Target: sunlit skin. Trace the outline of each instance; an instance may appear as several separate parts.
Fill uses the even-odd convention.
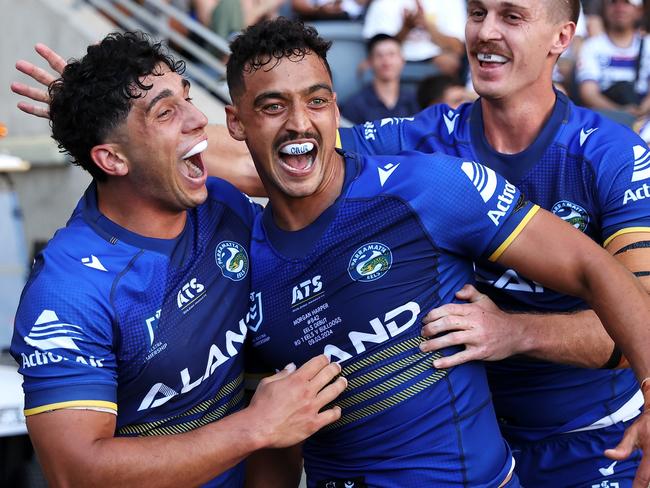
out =
[[[160,76],[148,75],[143,82],[154,86],[143,93],[143,97],[132,100],[132,107],[124,124],[116,129],[107,143],[94,147],[92,153],[95,161],[109,173],[110,184],[99,184],[99,209],[108,217],[124,227],[146,236],[168,238],[177,236],[183,229],[187,210],[203,203],[207,197],[206,179],[207,175],[200,156],[192,157],[195,168],[181,158],[194,146],[207,138],[204,129],[207,123],[205,115],[194,106],[189,95],[189,82],[162,64],[154,73],[164,73]],[[139,212],[131,212],[135,206]]]
[[[550,8],[551,2],[538,0],[469,0],[468,5],[468,20],[466,26],[467,51],[475,90],[482,98],[485,131],[488,141],[497,151],[510,154],[520,152],[530,145],[551,113],[555,100],[552,82],[552,70],[557,58],[568,46],[575,32],[575,24],[570,21],[556,19]],[[479,59],[483,55],[491,55],[491,60],[487,61]]]
[[[279,226],[288,230],[297,230],[310,224],[337,198],[341,190],[344,177],[343,159],[335,150],[336,135],[339,119],[339,113],[329,74],[322,60],[317,55],[309,53],[303,57],[282,58],[276,65],[275,61],[251,73],[244,73],[245,87],[243,94],[234,97],[234,105],[226,107],[228,128],[233,138],[245,141],[273,206],[273,215]],[[311,153],[313,164],[287,163],[288,159],[280,154],[280,149],[290,143],[311,143],[315,146]]]

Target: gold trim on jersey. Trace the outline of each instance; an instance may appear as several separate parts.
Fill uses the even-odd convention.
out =
[[[117,404],[113,402],[96,400],[76,400],[72,401],[60,402],[57,403],[49,404],[24,410],[24,415],[29,416],[49,411],[72,408],[77,408],[79,407],[92,409],[93,408],[102,408],[117,412]]]
[[[339,129],[337,129],[336,136],[335,148],[340,149],[342,149],[342,143],[340,135]]]
[[[243,384],[243,373],[222,387],[213,398],[200,403],[186,412],[164,419],[156,421],[137,424],[126,425],[118,429],[117,433],[121,435],[135,435],[142,436],[179,434],[193,430],[218,420],[222,418],[232,410],[238,403],[242,401],[244,393],[243,388],[232,398],[228,402],[212,411],[197,419],[166,426],[164,424],[186,417],[205,412],[225,397],[238,389]]]
[[[505,251],[522,231],[532,218],[540,209],[539,205],[534,205],[513,231],[493,253],[488,259],[493,262],[497,261]]]
[[[441,357],[439,352],[432,354],[419,352],[419,345],[423,339],[419,337],[413,337],[363,358],[344,367],[341,374],[348,379],[348,390],[349,396],[341,400],[335,400],[332,404],[340,406],[343,410],[342,417],[337,421],[322,430],[329,430],[340,427],[374,414],[381,412],[409,399],[447,375],[448,370],[437,370],[431,365],[434,359]],[[393,391],[392,395],[354,411],[348,411],[348,409],[362,402],[367,401]],[[428,371],[432,372],[422,379],[402,390],[397,391],[401,386]],[[377,367],[355,377],[350,377],[355,371],[374,364],[382,364]],[[383,363],[395,356],[415,348],[417,352],[385,364]],[[382,380],[371,388],[356,392],[360,388],[376,380]]]
[[[613,241],[617,237],[621,235],[632,233],[646,233],[650,232],[650,227],[631,227],[629,228],[621,229],[605,240],[602,247],[605,247]]]

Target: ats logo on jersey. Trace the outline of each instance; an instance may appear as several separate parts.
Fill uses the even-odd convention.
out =
[[[238,243],[233,241],[222,241],[217,246],[215,250],[215,260],[222,272],[223,276],[233,281],[242,281],[246,276],[249,269],[249,258],[244,247]]]
[[[348,267],[348,273],[353,281],[370,282],[381,278],[388,272],[392,265],[393,259],[391,250],[384,244],[377,242],[374,242],[365,244],[357,249],[351,258]]]
[[[177,306],[184,314],[190,311],[196,305],[206,297],[206,290],[204,285],[198,282],[196,278],[192,278],[190,281],[184,284],[177,294]]]
[[[318,275],[310,279],[304,281],[293,287],[292,292],[292,299],[291,304],[294,309],[303,305],[315,299],[323,294],[323,285],[321,279],[321,275]]]
[[[569,223],[582,232],[584,232],[590,221],[588,212],[582,207],[572,202],[565,200],[561,200],[554,205],[551,209],[552,213]]]

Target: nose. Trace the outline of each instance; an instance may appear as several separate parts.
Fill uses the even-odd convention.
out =
[[[494,12],[488,12],[478,26],[477,38],[481,41],[491,41],[500,38],[500,33],[498,29],[497,14]]]
[[[294,103],[289,106],[287,118],[285,124],[286,130],[298,133],[306,133],[311,127],[311,122],[307,108],[301,103]]]
[[[189,102],[187,102],[186,109],[184,125],[184,132],[191,132],[198,129],[202,129],[206,126],[208,122],[207,118],[204,113],[195,106]]]

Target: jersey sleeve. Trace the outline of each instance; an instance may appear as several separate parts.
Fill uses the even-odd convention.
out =
[[[216,177],[210,177],[206,184],[210,197],[222,201],[237,213],[246,224],[251,229],[256,215],[261,212],[262,207],[227,181]]]
[[[602,243],[606,245],[619,235],[634,232],[650,232],[650,152],[647,145],[634,133],[625,127],[611,125],[613,127],[604,127],[595,134],[594,140],[588,142],[596,151],[586,154],[596,165],[596,185],[601,208],[602,236]]]
[[[491,169],[478,163],[436,153],[431,155],[418,154],[413,156],[422,160],[416,165],[411,165],[409,169],[417,168],[417,174],[410,178],[418,180],[417,189],[408,198],[435,244],[448,252],[477,260],[482,259],[496,261],[521,232],[540,208],[527,200],[517,188]]]
[[[110,312],[107,308],[107,301],[94,296],[92,284],[78,282],[73,275],[52,271],[43,257],[39,257],[24,291],[16,315],[11,352],[17,363],[24,380],[23,385],[25,396],[25,416],[32,415],[47,411],[68,408],[87,408],[117,412],[117,370],[113,344],[113,327]]]
[[[422,141],[434,131],[439,124],[445,109],[450,110],[446,105],[435,105],[427,108],[412,117],[398,118],[389,118],[373,121],[368,121],[350,128],[339,128],[339,134],[337,145],[344,150],[369,155],[377,155],[396,154],[403,151],[420,150],[419,146]]]

